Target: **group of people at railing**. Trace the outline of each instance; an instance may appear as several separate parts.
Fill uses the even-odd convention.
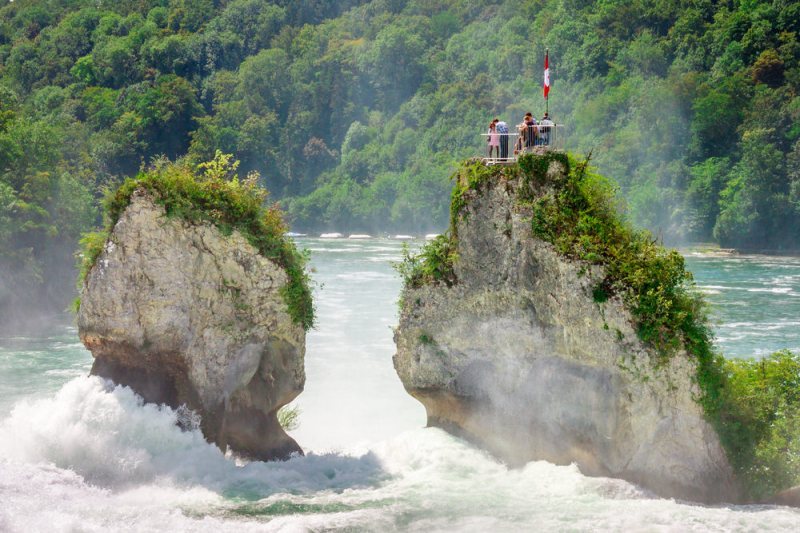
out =
[[[556,126],[547,111],[539,122],[530,112],[525,114],[522,122],[516,126],[516,133],[510,133],[507,123],[497,118],[490,123],[487,138],[489,158],[508,159],[509,155],[509,137],[517,136],[512,153],[516,156],[537,146],[549,146],[551,142],[551,136]]]

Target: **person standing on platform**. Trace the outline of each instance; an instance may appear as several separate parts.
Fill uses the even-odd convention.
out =
[[[548,113],[546,111],[539,125],[539,129],[541,140],[541,144],[546,145],[550,145],[550,138],[552,127],[555,125]]]
[[[525,148],[529,150],[536,144],[538,144],[537,140],[538,134],[536,127],[537,123],[535,119],[530,112],[525,114],[523,123],[525,127]]]
[[[488,156],[490,160],[493,156],[497,158],[500,156],[500,136],[496,130],[496,125],[498,121],[496,118],[494,122],[493,120],[489,125],[488,136],[487,142],[488,141],[489,154]]]
[[[500,159],[507,159],[509,151],[509,142],[508,135],[509,131],[507,123],[505,121],[499,120],[496,124],[496,131],[499,135],[500,147]]]

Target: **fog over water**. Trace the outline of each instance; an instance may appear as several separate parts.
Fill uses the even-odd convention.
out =
[[[387,240],[360,241],[303,239],[298,244],[312,249],[319,326],[308,334],[306,391],[295,402],[301,408],[300,427],[292,433],[308,454],[284,463],[240,463],[205,442],[199,431],[180,432],[174,411],[142,404],[132,392],[87,376],[92,357],[80,345],[74,327],[49,329],[36,337],[5,337],[0,344],[0,531],[211,531],[408,530],[513,531],[536,529],[575,530],[599,529],[661,531],[798,530],[800,512],[785,508],[757,506],[706,507],[655,498],[625,481],[584,477],[575,467],[533,462],[520,469],[509,469],[481,451],[441,431],[425,428],[425,409],[404,391],[391,363],[400,282],[389,264],[400,257],[401,244]],[[686,260],[711,302],[720,347],[729,355],[765,354],[780,348],[800,348],[794,317],[800,316],[800,259],[692,256]]]

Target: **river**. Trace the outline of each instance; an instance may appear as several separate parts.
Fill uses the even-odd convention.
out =
[[[113,387],[97,378],[87,377],[92,357],[84,350],[73,327],[50,328],[33,337],[0,338],[0,531],[394,531],[642,530],[647,531],[799,530],[800,510],[760,506],[703,506],[655,498],[626,481],[582,476],[576,467],[537,462],[511,470],[481,451],[437,429],[425,429],[424,408],[404,392],[391,362],[400,282],[390,265],[400,257],[401,244],[388,240],[363,241],[299,239],[299,245],[311,249],[319,325],[308,334],[306,391],[297,399],[300,425],[292,434],[308,454],[283,463],[242,463],[206,443],[198,431],[180,431],[173,411],[142,404],[129,389]],[[729,356],[760,356],[782,348],[800,350],[800,258],[687,256],[687,263],[709,300],[719,348]]]

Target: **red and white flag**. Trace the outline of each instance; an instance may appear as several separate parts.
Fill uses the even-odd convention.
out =
[[[544,98],[547,99],[549,94],[550,86],[549,58],[549,51],[546,51],[544,66],[544,77],[543,90]]]

